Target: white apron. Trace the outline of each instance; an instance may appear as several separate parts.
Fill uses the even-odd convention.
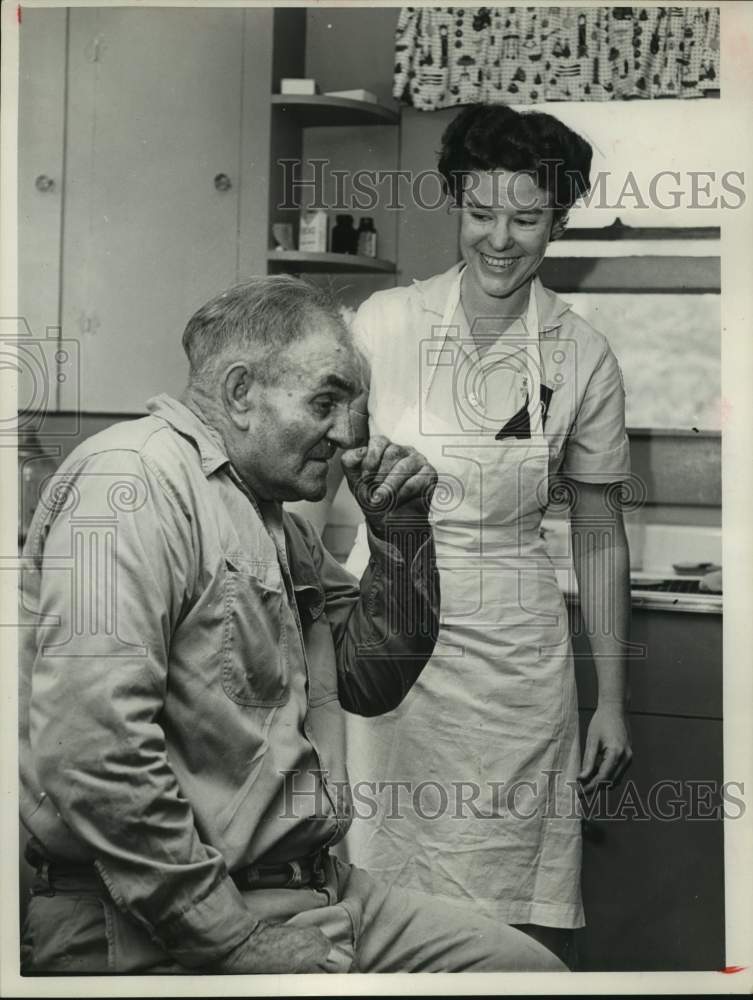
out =
[[[579,764],[577,704],[566,608],[539,531],[547,500],[549,449],[542,429],[540,327],[533,293],[526,320],[502,334],[482,358],[472,346],[465,351],[450,327],[459,309],[461,272],[449,294],[436,342],[423,342],[421,398],[403,414],[372,414],[374,430],[422,452],[437,469],[439,480],[431,510],[442,590],[441,630],[436,652],[400,708],[375,720],[348,716],[348,769],[355,792],[356,818],[345,845],[349,859],[390,882],[447,897],[469,899],[503,921],[575,928],[584,922],[580,894],[580,824],[574,787]],[[517,408],[516,399],[527,408],[531,437],[495,439],[495,434]]]

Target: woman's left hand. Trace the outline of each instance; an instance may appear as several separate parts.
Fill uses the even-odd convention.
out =
[[[631,741],[625,712],[621,705],[611,705],[599,706],[592,717],[588,730],[581,771],[578,776],[584,793],[592,792],[598,785],[609,782],[612,786],[617,785],[632,761]]]

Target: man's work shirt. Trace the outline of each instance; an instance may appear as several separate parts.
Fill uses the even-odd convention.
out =
[[[424,533],[417,558],[372,537],[372,558],[360,585],[329,555],[310,524],[252,496],[230,464],[218,435],[181,403],[162,395],[149,404],[151,416],[114,426],[83,443],[64,463],[40,503],[27,542],[21,637],[21,809],[23,822],[54,860],[95,863],[113,898],[179,960],[195,965],[219,957],[247,936],[255,922],[228,873],[251,863],[294,860],[341,839],[349,826],[350,796],[344,762],[342,707],[364,715],[385,712],[399,704],[432,652],[437,629],[438,589],[430,534]]]

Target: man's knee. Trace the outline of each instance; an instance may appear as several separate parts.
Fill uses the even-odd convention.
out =
[[[555,953],[535,939],[515,928],[507,925],[499,926],[495,924],[496,934],[488,939],[491,946],[487,961],[490,963],[485,971],[565,972],[569,970]]]

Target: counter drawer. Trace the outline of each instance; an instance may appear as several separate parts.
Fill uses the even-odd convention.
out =
[[[718,719],[722,719],[722,616],[642,609],[634,609],[632,614],[631,643],[645,647],[642,656],[635,649],[629,659],[631,686],[631,712],[659,714]],[[579,607],[570,604],[569,611],[580,709],[595,708],[597,697],[596,678],[589,644],[583,630]]]

